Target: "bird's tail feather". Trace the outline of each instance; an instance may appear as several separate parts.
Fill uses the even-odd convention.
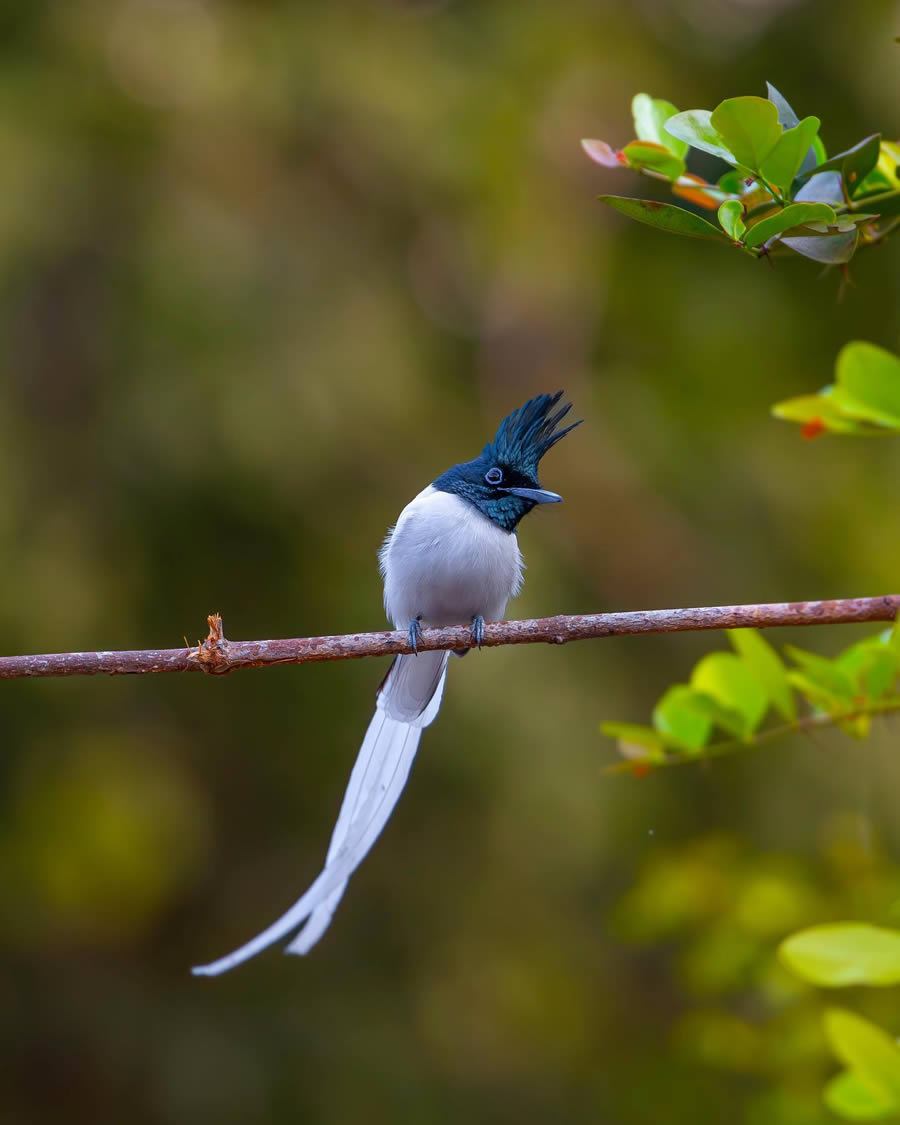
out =
[[[447,654],[439,652],[397,657],[378,695],[377,708],[357,757],[337,820],[323,871],[299,900],[281,918],[241,948],[215,962],[192,969],[194,974],[213,976],[228,970],[257,954],[307,922],[286,951],[305,954],[324,933],[343,894],[350,876],[371,848],[389,818],[403,790],[416,753],[422,729],[434,719],[439,708],[445,680]],[[420,701],[419,711],[413,715],[415,700]]]
[[[378,777],[374,781],[367,775],[378,772],[371,769],[381,738],[369,738],[380,714],[392,715],[397,707],[403,715],[412,712],[411,700],[429,698],[426,707],[407,724],[401,721],[398,725],[414,727],[415,736],[407,748],[411,763],[417,748],[421,730],[433,721],[440,707],[446,675],[447,655],[442,652],[423,654],[419,657],[401,656],[395,659],[379,692],[377,709],[352,772],[330,843],[325,868],[334,861],[359,813],[370,787],[378,784]],[[350,880],[345,880],[312,913],[292,942],[285,948],[287,953],[304,955],[316,944],[328,927]],[[375,839],[389,818],[395,802],[385,809]],[[388,717],[388,722],[398,722]]]
[[[424,727],[432,722],[440,706],[448,654],[441,651],[430,651],[414,655],[399,656],[395,659],[379,692],[378,704],[390,717]]]

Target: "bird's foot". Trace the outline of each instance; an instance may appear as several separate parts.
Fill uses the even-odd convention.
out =
[[[471,634],[474,641],[478,648],[482,647],[484,638],[485,622],[483,616],[479,615],[474,615],[471,621]]]
[[[419,616],[410,622],[408,629],[408,642],[413,651],[417,656],[418,648],[418,644],[422,637],[422,630],[420,624],[421,617]]]

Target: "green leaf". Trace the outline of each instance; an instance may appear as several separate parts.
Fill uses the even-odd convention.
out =
[[[900,143],[882,140],[880,144],[879,158],[875,168],[868,174],[860,185],[856,195],[857,200],[869,193],[889,191],[900,188]]]
[[[852,645],[841,653],[837,660],[838,664],[851,676],[858,692],[870,700],[880,699],[892,689],[897,678],[898,672],[894,653],[889,642],[883,634]]]
[[[801,167],[821,123],[818,118],[809,115],[795,127],[785,131],[762,162],[759,170],[767,180],[781,189],[783,195],[788,196],[791,186]]]
[[[738,195],[743,194],[745,177],[735,169],[731,169],[720,177],[717,182],[717,186],[723,191],[731,194]]]
[[[896,687],[897,679],[897,669],[893,654],[889,652],[873,653],[872,658],[862,671],[862,689],[868,700],[873,701],[881,701],[893,693]]]
[[[732,244],[725,233],[700,217],[686,210],[667,203],[609,195],[600,195],[599,199],[620,212],[638,221],[671,233]]]
[[[687,684],[670,687],[655,707],[653,713],[653,722],[656,729],[664,734],[672,737],[685,748],[695,751],[701,750],[708,739],[712,726],[712,721],[696,708],[695,693]]]
[[[824,1024],[826,1035],[836,1056],[857,1075],[876,1097],[890,1105],[893,1113],[900,1108],[900,1047],[882,1028],[845,1009],[832,1008],[825,1013]]]
[[[718,212],[718,219],[726,233],[736,242],[740,242],[746,229],[743,219],[743,206],[738,200],[727,200],[720,205]]]
[[[618,722],[602,722],[599,728],[604,735],[617,740],[619,752],[623,757],[640,761],[660,762],[665,760],[665,740],[658,731],[644,725]]]
[[[795,933],[781,943],[778,952],[783,963],[806,981],[823,987],[843,987],[859,984],[885,986],[900,983],[900,932],[857,922],[845,922],[814,926]]]
[[[900,357],[871,343],[856,341],[844,345],[837,359],[835,397],[842,410],[854,417],[883,425],[900,428]]]
[[[813,151],[813,160],[808,168],[803,166],[801,172],[804,176],[813,172],[827,160],[827,152],[821,136],[817,135],[814,139],[812,147]]]
[[[622,151],[630,167],[636,170],[646,168],[658,172],[673,181],[685,172],[685,162],[663,145],[642,140],[636,140],[628,143]]]
[[[799,667],[802,673],[789,673],[789,681],[817,704],[832,714],[848,711],[852,706],[855,694],[854,684],[849,674],[835,662],[815,653],[808,652],[793,646],[786,646],[786,651]]]
[[[692,147],[709,153],[732,164],[739,163],[711,122],[711,112],[706,110],[691,110],[678,113],[666,121],[664,128],[672,136],[685,142]]]
[[[900,615],[898,615],[894,625],[886,634],[888,646],[893,653],[898,673],[900,676]]]
[[[894,1102],[881,1096],[867,1084],[859,1074],[853,1071],[843,1071],[828,1082],[823,1092],[825,1103],[833,1112],[851,1121],[867,1121],[880,1119],[892,1113],[894,1109]]]
[[[743,739],[746,733],[745,729],[746,725],[743,715],[738,711],[723,704],[710,694],[694,689],[690,702],[691,707],[699,714],[706,716],[713,724],[732,737]]]
[[[779,122],[786,131],[794,128],[800,123],[798,116],[783,96],[772,84],[767,82],[767,98],[776,106]],[[826,158],[824,148],[817,134],[812,138],[810,147],[804,156],[799,169],[800,173],[810,173]]]
[[[879,650],[873,646],[869,651],[869,658],[864,664],[860,671],[860,680],[861,688],[869,700],[879,700],[891,692],[896,684],[897,676],[897,668],[894,654],[888,650]]]
[[[710,123],[738,163],[754,171],[759,171],[763,163],[775,147],[782,135],[777,109],[769,100],[753,96],[726,99],[711,113]]]
[[[739,716],[741,726],[732,732],[741,737],[745,737],[755,731],[768,709],[768,695],[761,683],[742,659],[733,653],[717,652],[704,657],[696,666],[691,677],[691,687],[711,697],[725,708]]]
[[[729,640],[738,654],[766,691],[770,703],[786,721],[793,722],[797,716],[795,699],[788,680],[785,666],[772,645],[756,629],[733,629],[728,631]]]
[[[883,172],[876,166],[865,178],[860,185],[855,197],[857,202],[861,202],[867,195],[893,191],[897,186],[897,181]]]
[[[783,420],[806,424],[819,421],[827,431],[835,433],[854,434],[870,434],[874,431],[871,425],[848,418],[832,400],[829,387],[826,390],[817,394],[798,396],[775,404],[772,408],[773,415]]]
[[[678,112],[677,108],[666,100],[653,98],[645,93],[639,93],[632,99],[632,111],[636,137],[641,140],[648,141],[665,147],[682,160],[686,155],[689,145],[684,141],[676,138],[664,129],[665,123]]]
[[[881,144],[881,138],[878,134],[870,143],[859,146],[854,150],[850,150],[842,165],[842,175],[848,196],[852,198],[859,189],[871,171],[877,166]]]
[[[847,262],[853,257],[858,245],[858,232],[854,229],[853,231],[824,236],[818,235],[784,236],[779,243],[800,255],[814,261],[828,265],[834,265]]]
[[[834,224],[836,218],[834,210],[828,205],[821,203],[793,203],[757,223],[748,230],[744,240],[747,246],[754,248],[787,231],[809,222],[822,221]]]
[[[821,163],[814,171],[819,172],[836,170],[841,172],[848,196],[852,196],[855,189],[860,186],[868,174],[877,164],[879,157],[881,138],[879,133],[866,138],[850,148]]]

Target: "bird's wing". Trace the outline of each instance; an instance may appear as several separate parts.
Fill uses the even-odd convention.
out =
[[[218,975],[250,958],[310,920],[287,951],[305,954],[326,930],[351,874],[366,856],[389,818],[405,786],[423,728],[437,715],[443,690],[447,653],[435,652],[397,658],[379,694],[377,709],[368,729],[355,764],[333,834],[324,869],[301,898],[280,919],[238,950],[208,965],[193,968],[196,975]],[[417,698],[423,702],[418,713],[412,717],[412,701]],[[394,704],[410,719],[396,718],[392,713]],[[432,685],[426,697],[425,685]],[[413,661],[413,668],[402,666]]]

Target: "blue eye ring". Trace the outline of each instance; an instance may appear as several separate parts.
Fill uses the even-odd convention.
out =
[[[500,468],[495,466],[488,470],[484,478],[487,483],[493,486],[499,485],[503,479],[503,473]]]

